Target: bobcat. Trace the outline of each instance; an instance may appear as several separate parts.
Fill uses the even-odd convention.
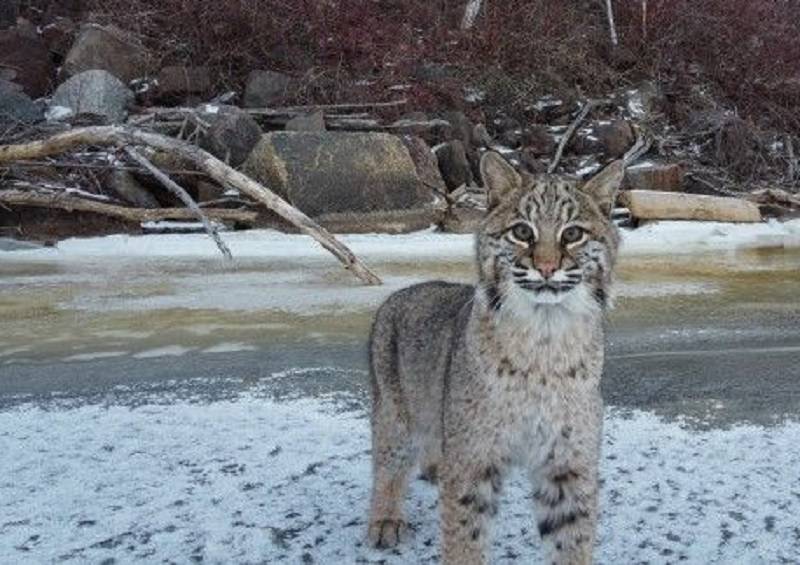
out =
[[[440,493],[442,560],[446,565],[470,565],[488,562],[489,518],[496,514],[498,497],[508,467],[522,466],[531,478],[537,526],[553,564],[591,564],[598,512],[598,467],[603,410],[599,387],[604,355],[603,317],[620,237],[609,216],[624,172],[622,162],[614,162],[585,184],[562,176],[520,174],[498,154],[489,152],[482,158],[480,167],[490,206],[476,237],[478,284],[473,286],[440,282],[423,283],[394,293],[377,312],[370,339],[373,481],[368,538],[379,549],[396,546],[406,529],[401,508],[411,470],[420,459],[425,473],[438,475]]]

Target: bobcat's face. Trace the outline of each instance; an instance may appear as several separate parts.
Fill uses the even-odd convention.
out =
[[[615,163],[586,183],[556,175],[520,175],[497,154],[486,154],[481,164],[484,182],[489,189],[489,212],[478,235],[478,255],[481,284],[491,305],[498,308],[506,298],[535,305],[558,304],[568,301],[579,303],[586,298],[604,307],[612,269],[618,245],[618,233],[609,218],[616,191],[622,176],[622,165]]]

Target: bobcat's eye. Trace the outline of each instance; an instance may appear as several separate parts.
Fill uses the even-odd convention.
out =
[[[577,226],[570,226],[563,230],[561,237],[563,243],[568,244],[575,243],[581,240],[585,233],[583,229]]]
[[[514,225],[511,229],[511,234],[515,240],[524,243],[531,241],[534,237],[534,233],[532,228],[527,224],[523,223],[519,223]]]

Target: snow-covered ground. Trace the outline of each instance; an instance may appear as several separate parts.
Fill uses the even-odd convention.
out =
[[[399,551],[385,554],[364,546],[365,517],[370,481],[368,420],[361,408],[345,408],[333,398],[298,398],[280,403],[252,390],[235,400],[206,403],[182,400],[172,404],[162,397],[134,408],[118,405],[48,406],[21,405],[0,415],[0,563],[90,562],[251,563],[435,563],[438,549],[436,490],[429,484],[414,480],[406,506],[415,532]],[[771,428],[741,426],[725,430],[701,431],[642,412],[607,411],[602,468],[602,516],[597,558],[600,564],[646,563],[745,564],[797,563],[800,558],[800,457],[800,423],[784,423]],[[493,552],[495,563],[539,562],[538,542],[524,482],[513,476],[506,488],[494,535]]]
[[[656,222],[635,230],[623,230],[623,254],[676,254],[723,249],[763,247],[800,247],[800,219],[782,223],[775,221],[756,224],[734,224],[707,222]],[[93,258],[118,259],[130,258],[199,257],[215,258],[220,255],[212,241],[203,234],[163,234],[143,236],[117,235],[97,238],[71,239],[60,242],[57,247],[15,252],[9,259],[22,260],[87,259]],[[404,235],[358,234],[339,236],[356,254],[366,260],[410,260],[417,261],[472,256],[473,236],[469,234],[445,234],[427,230]],[[263,258],[293,260],[326,259],[332,257],[308,236],[285,234],[269,230],[224,233],[223,237],[236,258]]]

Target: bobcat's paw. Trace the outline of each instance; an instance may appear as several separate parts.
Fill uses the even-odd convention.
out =
[[[406,536],[408,532],[408,526],[403,520],[387,519],[382,519],[371,522],[369,526],[368,537],[370,544],[374,547],[380,549],[387,549],[392,548],[399,544]]]

